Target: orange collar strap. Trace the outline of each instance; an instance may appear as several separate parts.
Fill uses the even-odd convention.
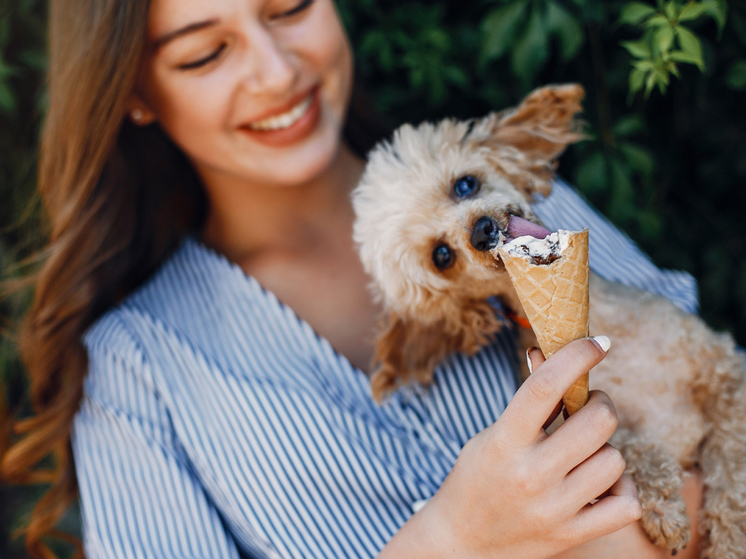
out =
[[[527,318],[519,316],[514,312],[509,312],[506,316],[511,320],[517,324],[522,328],[531,329],[531,325]]]

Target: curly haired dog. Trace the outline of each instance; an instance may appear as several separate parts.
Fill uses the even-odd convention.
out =
[[[496,295],[518,313],[522,311],[502,263],[489,250],[506,235],[512,215],[538,223],[528,203],[535,194],[549,195],[556,159],[569,144],[581,138],[575,119],[584,92],[579,85],[544,87],[531,93],[518,107],[471,121],[445,120],[437,124],[405,125],[396,131],[392,140],[378,145],[371,153],[366,171],[352,198],[357,216],[354,232],[360,255],[386,316],[376,341],[377,370],[371,382],[377,400],[403,383],[431,381],[434,366],[451,352],[473,353],[489,342],[502,323],[486,299]],[[627,459],[627,470],[637,485],[644,511],[642,525],[653,542],[675,553],[689,542],[690,528],[680,490],[684,470],[700,465],[706,494],[700,520],[704,538],[702,557],[716,559],[746,558],[746,388],[743,359],[730,336],[711,332],[698,317],[686,314],[665,299],[649,293],[610,283],[592,274],[590,315],[591,330],[611,336],[614,348],[591,375],[592,388],[605,390],[616,404],[621,425],[611,441]],[[492,223],[486,243],[484,227],[475,231],[475,224],[485,216]]]

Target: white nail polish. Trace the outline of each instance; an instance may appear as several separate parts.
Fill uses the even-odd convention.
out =
[[[426,498],[428,499],[424,499],[416,501],[412,504],[412,509],[414,513],[418,512],[427,504],[430,499],[431,498]]]
[[[611,341],[607,336],[601,335],[599,336],[595,336],[591,338],[600,348],[604,352],[608,352],[611,345]]]
[[[528,348],[526,351],[526,359],[529,372],[531,375],[533,372],[532,363],[530,357],[530,352],[535,348]]]

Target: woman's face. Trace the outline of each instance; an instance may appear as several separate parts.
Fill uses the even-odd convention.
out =
[[[137,97],[147,120],[156,119],[165,131],[188,156],[203,177],[224,177],[271,185],[295,185],[312,179],[328,166],[338,151],[352,81],[352,55],[332,0],[151,0],[147,46]]]

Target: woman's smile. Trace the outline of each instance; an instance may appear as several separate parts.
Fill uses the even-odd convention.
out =
[[[270,146],[279,147],[287,146],[305,139],[316,129],[321,114],[318,90],[316,86],[311,92],[304,95],[300,102],[291,101],[289,110],[282,108],[276,111],[271,111],[274,115],[239,126],[239,130],[256,141]]]

